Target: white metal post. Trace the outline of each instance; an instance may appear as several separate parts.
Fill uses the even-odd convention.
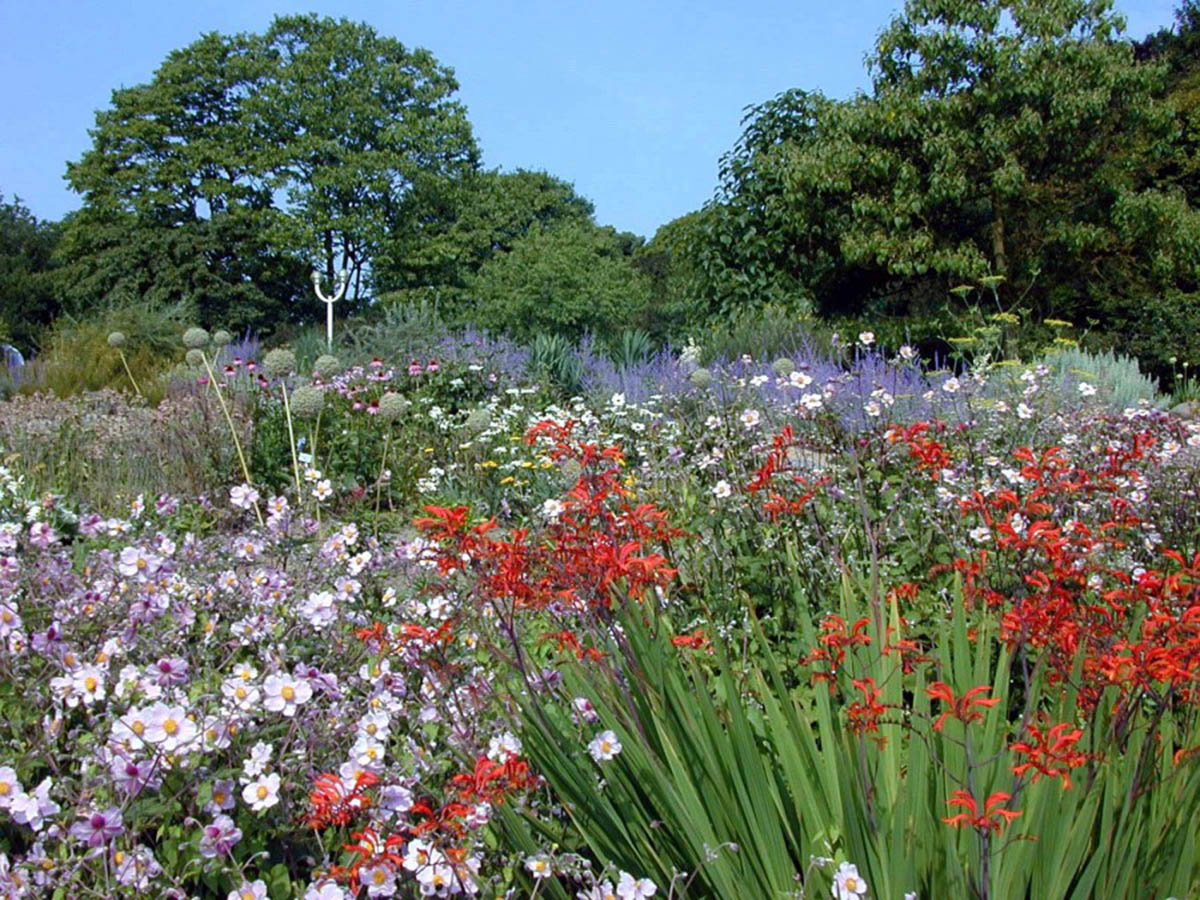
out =
[[[334,293],[328,297],[322,292],[321,281],[321,275],[318,271],[314,270],[311,277],[314,289],[319,299],[325,303],[327,308],[327,350],[332,353],[333,321],[333,304],[343,297],[348,283],[348,273],[343,268],[337,275]]]

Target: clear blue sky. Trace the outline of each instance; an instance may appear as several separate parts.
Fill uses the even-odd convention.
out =
[[[863,57],[902,0],[710,2],[703,0],[652,0],[467,2],[463,0],[372,0],[290,6],[283,0],[108,0],[0,0],[0,85],[0,190],[8,200],[18,194],[38,218],[56,219],[79,204],[62,179],[66,161],[77,159],[88,146],[95,111],[107,105],[112,89],[147,82],[168,51],[185,46],[205,32],[263,31],[275,13],[312,12],[362,21],[412,47],[423,46],[456,72],[487,167],[543,169],[568,181],[595,203],[598,222],[649,236],[664,223],[705,203],[716,184],[717,158],[737,140],[742,108],[796,86],[842,98],[867,85]],[[1127,35],[1139,38],[1171,22],[1176,0],[1117,0],[1128,22]]]

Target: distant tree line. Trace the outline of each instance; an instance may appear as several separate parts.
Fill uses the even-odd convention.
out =
[[[704,322],[768,306],[824,316],[900,318],[914,331],[933,330],[948,307],[977,304],[1032,320],[1067,319],[1160,370],[1167,356],[1200,357],[1200,0],[1184,0],[1173,27],[1132,43],[1109,0],[910,0],[879,36],[868,60],[871,89],[843,101],[798,88],[748,108],[741,140],[720,160],[718,188],[710,204],[661,228],[650,242],[596,224],[592,205],[567,183],[544,172],[485,170],[451,69],[362,24],[310,15],[278,17],[263,34],[207,35],[168,56],[148,84],[113,91],[111,106],[97,113],[91,148],[66,170],[83,206],[59,223],[38,222],[16,198],[0,202],[0,325],[12,340],[32,345],[53,317],[124,303],[194,302],[204,323],[263,332],[312,316],[309,271],[350,276],[344,314],[419,300],[434,302],[451,319],[521,336],[639,328],[662,340]]]

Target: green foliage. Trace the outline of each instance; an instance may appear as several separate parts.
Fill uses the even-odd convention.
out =
[[[188,301],[195,304],[198,319],[208,326],[227,325],[238,330],[268,331],[303,310],[304,318],[311,314],[312,294],[306,294],[308,267],[301,259],[280,251],[267,241],[261,215],[250,211],[229,210],[205,219],[153,213],[127,213],[93,195],[85,207],[64,219],[63,237],[55,252],[59,267],[52,276],[66,310],[79,314],[100,306],[145,303],[158,306]]]
[[[123,392],[134,391],[120,355],[123,351],[134,378],[152,405],[162,398],[166,387],[162,377],[183,355],[179,337],[194,320],[194,310],[189,303],[182,301],[169,305],[143,304],[114,304],[87,316],[62,315],[56,320],[44,340],[44,348],[34,366],[35,376],[25,390],[48,389],[61,396],[107,388]],[[108,339],[111,332],[121,332],[127,338],[124,347],[119,350],[110,346]]]
[[[205,321],[262,327],[308,296],[307,269],[314,262],[328,277],[341,268],[350,272],[349,306],[364,297],[364,274],[388,233],[404,220],[407,196],[418,180],[455,177],[474,167],[477,153],[463,107],[451,98],[458,85],[426,50],[410,50],[364,25],[314,16],[278,17],[263,35],[208,35],[168,56],[149,84],[114,91],[111,108],[98,113],[93,147],[67,169],[70,185],[84,196],[84,209],[68,219],[63,251],[63,286],[75,308],[112,297],[195,298]]]
[[[530,370],[549,382],[554,387],[569,396],[581,393],[584,370],[582,361],[571,341],[559,334],[545,333],[536,336],[530,344]]]
[[[1109,350],[1099,353],[1093,353],[1083,349],[1063,347],[1043,356],[1038,362],[1047,366],[1058,380],[1058,390],[1069,393],[1080,382],[1086,382],[1097,389],[1097,395],[1112,406],[1118,412],[1129,407],[1136,407],[1142,399],[1154,406],[1163,407],[1167,401],[1158,391],[1155,382],[1141,371],[1136,360]]]
[[[52,257],[60,235],[58,224],[39,221],[16,197],[6,202],[0,193],[0,329],[3,340],[17,344],[27,358],[38,341],[40,331],[59,311],[60,305],[54,290]]]
[[[403,302],[398,295],[392,294],[380,298],[382,312],[377,316],[352,322],[341,337],[349,350],[349,358],[364,363],[374,356],[399,362],[430,356],[437,341],[448,334],[449,330],[437,305],[430,302]]]
[[[633,251],[614,230],[585,223],[569,223],[550,228],[534,227],[505,254],[495,257],[481,268],[477,276],[470,279],[469,290],[478,303],[471,311],[471,321],[485,328],[524,340],[545,332],[577,339],[588,331],[603,336],[625,327],[638,326],[649,313],[650,297],[648,281],[630,263],[627,251]]]
[[[576,194],[572,186],[546,173],[519,169],[511,174],[494,171],[474,173],[460,180],[424,180],[409,200],[416,213],[390,234],[372,274],[376,288],[384,292],[439,289],[444,311],[460,315],[466,312],[447,299],[462,301],[467,280],[494,256],[507,252],[536,225],[545,229],[561,223],[590,224],[593,204]]]
[[[1143,320],[1143,299],[1193,291],[1200,271],[1200,217],[1167,173],[1184,163],[1175,106],[1162,100],[1163,66],[1136,64],[1108,0],[1057,0],[1051,3],[910,0],[879,37],[869,61],[873,91],[844,102],[793,90],[750,110],[741,142],[723,159],[720,201],[705,210],[704,238],[694,246],[710,307],[723,310],[811,295],[823,313],[926,314],[942,306],[951,287],[995,274],[1005,278],[996,290],[1002,311],[1081,321],[1095,318],[1114,333],[1123,352],[1150,353],[1149,336],[1167,322]],[[1176,304],[1161,304],[1180,314],[1173,327],[1192,314]]]
[[[1135,896],[1138,884],[1157,884],[1165,894],[1186,891],[1196,873],[1196,835],[1187,822],[1200,812],[1200,766],[1184,767],[1175,778],[1150,776],[1146,791],[1131,800],[1124,789],[1159,761],[1144,746],[1186,746],[1200,736],[1193,716],[1186,736],[1166,716],[1133,730],[1128,748],[1101,756],[1108,713],[1100,711],[1093,727],[1097,764],[1087,773],[1088,787],[1065,790],[1048,778],[1020,789],[1021,814],[1001,836],[944,825],[952,792],[965,788],[979,798],[1014,789],[1006,723],[1010,708],[1043,709],[1048,721],[1075,721],[1076,698],[1038,675],[1019,692],[1008,652],[996,649],[994,623],[987,622],[969,639],[966,609],[960,596],[932,641],[936,679],[948,684],[956,698],[978,686],[996,702],[972,725],[953,719],[936,727],[924,670],[905,673],[897,654],[870,653],[872,662],[853,674],[881,690],[877,698],[889,712],[871,735],[856,735],[845,710],[824,684],[801,685],[751,622],[747,662],[721,651],[711,657],[672,648],[667,617],[648,623],[645,609],[626,609],[618,616],[624,637],[605,646],[609,666],[568,665],[561,693],[548,698],[523,691],[524,750],[561,799],[584,846],[603,862],[644,873],[677,896],[780,897],[802,885],[807,896],[825,892],[829,880],[811,858],[855,861],[875,896],[1001,897],[1036,896],[1070,898]],[[615,758],[595,764],[583,750],[592,732],[613,728],[623,749]],[[866,628],[874,646],[903,630],[896,605]],[[871,611],[848,583],[842,585],[839,612],[849,623]],[[582,726],[570,714],[572,697],[587,697],[599,716],[598,725]],[[816,632],[810,622],[803,631],[813,647]]]
[[[824,327],[811,318],[795,314],[786,306],[769,305],[762,307],[745,307],[726,317],[714,317],[695,337],[702,350],[701,360],[706,365],[721,359],[734,360],[748,354],[757,360],[772,359],[792,354],[807,344],[827,345],[827,340],[817,337]]]
[[[620,369],[628,369],[648,359],[654,350],[653,340],[648,333],[640,329],[626,329],[619,334],[616,340],[612,343],[609,353],[611,359]]]
[[[704,274],[697,263],[697,248],[707,211],[698,211],[681,217],[660,227],[651,241],[635,253],[634,263],[650,280],[654,320],[646,323],[655,337],[671,339],[687,328],[696,326],[708,316]]]

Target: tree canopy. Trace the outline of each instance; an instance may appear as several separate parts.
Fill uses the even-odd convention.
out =
[[[1005,309],[1043,316],[1118,320],[1127,304],[1194,290],[1200,270],[1200,221],[1185,191],[1154,178],[1164,163],[1180,155],[1177,109],[1163,98],[1163,66],[1137,62],[1109,0],[911,0],[883,31],[868,61],[873,90],[844,101],[793,90],[750,110],[742,140],[722,162],[722,189],[708,211],[696,254],[705,275],[709,304],[719,309],[783,299],[800,306],[810,298],[825,312],[912,313],[944,303],[952,287],[989,280]]]
[[[472,277],[494,256],[512,251],[513,246],[535,227],[548,228],[561,223],[591,223],[593,211],[591,202],[578,195],[570,184],[544,172],[519,169],[513,172],[480,171],[458,180],[440,179],[427,181],[412,195],[413,216],[389,235],[376,267],[376,286],[381,290],[434,289],[441,300],[453,304]]]
[[[610,228],[598,227],[590,221],[568,221],[551,227],[535,225],[506,253],[496,255],[468,281],[467,289],[473,303],[472,318],[478,325],[525,340],[541,333],[553,333],[576,339],[589,332],[607,335],[623,328],[649,325],[650,281],[632,265],[631,257],[639,242]]]
[[[67,223],[68,272],[76,304],[101,301],[126,291],[167,299],[193,295],[208,318],[229,315],[246,324],[255,309],[263,320],[275,319],[304,293],[308,280],[295,275],[313,266],[331,277],[342,268],[350,274],[350,306],[368,292],[372,263],[389,234],[414,214],[411,198],[415,184],[460,177],[477,167],[478,153],[464,107],[453,98],[458,86],[451,72],[424,50],[411,50],[361,24],[309,15],[278,17],[263,35],[208,35],[168,56],[149,84],[114,91],[110,108],[97,113],[92,148],[68,168],[68,181],[84,198],[84,208]]]
[[[59,310],[52,277],[52,256],[59,237],[59,228],[56,224],[39,221],[16,196],[7,202],[0,193],[0,340],[14,343],[27,355],[36,342],[39,329],[50,321]]]

